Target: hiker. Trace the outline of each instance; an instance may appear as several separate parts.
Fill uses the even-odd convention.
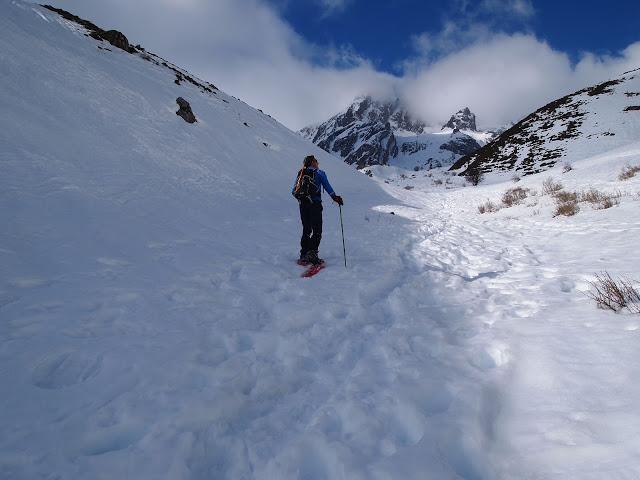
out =
[[[299,201],[300,213],[303,229],[300,245],[301,245],[299,263],[317,265],[324,262],[318,256],[318,250],[322,234],[322,208],[321,187],[325,190],[335,202],[342,206],[343,202],[342,198],[335,193],[328,180],[325,172],[319,169],[319,162],[312,154],[304,158],[303,168],[299,171],[291,193]]]

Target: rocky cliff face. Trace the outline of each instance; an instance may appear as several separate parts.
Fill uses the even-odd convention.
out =
[[[346,112],[337,115],[317,126],[307,127],[301,130],[301,134],[328,152],[340,155],[346,163],[353,164],[360,168],[376,164],[385,165],[398,154],[398,149],[395,132],[400,131],[418,135],[424,131],[425,123],[411,116],[401,105],[399,99],[392,102],[383,102],[377,101],[368,96],[356,99]]]
[[[456,130],[464,130],[477,131],[476,122],[476,116],[472,113],[468,107],[465,108],[458,111],[458,112],[451,116],[450,120],[444,125],[443,125],[442,129],[449,128]]]
[[[450,123],[454,125],[453,132],[426,133],[427,124],[409,113],[399,100],[388,102],[379,102],[368,96],[358,99],[344,112],[319,125],[304,128],[299,132],[305,137],[328,152],[337,154],[347,163],[356,165],[358,169],[373,165],[397,164],[410,168],[430,168],[449,165],[457,160],[460,156],[472,153],[493,136],[481,131],[473,138],[476,127],[476,117],[467,107],[451,117]]]

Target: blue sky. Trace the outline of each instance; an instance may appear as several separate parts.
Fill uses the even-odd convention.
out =
[[[517,121],[544,104],[563,95],[640,67],[640,1],[508,0],[389,0],[48,0],[107,29],[115,28],[125,33],[134,44],[139,43],[255,107],[263,110],[294,130],[322,121],[347,108],[356,96],[370,94],[381,99],[400,97],[411,112],[436,128],[465,105],[477,114],[479,127],[494,127]]]
[[[547,41],[552,48],[568,53],[574,62],[578,61],[582,52],[588,51],[600,54],[614,54],[640,38],[640,0],[634,0],[545,0],[514,2],[503,0],[488,3],[488,8],[482,8],[483,1],[385,0],[316,0],[284,1],[272,0],[274,5],[295,30],[308,40],[319,45],[350,45],[358,54],[371,60],[379,69],[396,74],[401,73],[399,67],[404,59],[411,54],[414,47],[412,37],[428,32],[436,35],[447,21],[485,23],[495,30],[507,33],[527,32]],[[495,7],[500,2],[505,8]],[[509,8],[509,3],[520,7]]]

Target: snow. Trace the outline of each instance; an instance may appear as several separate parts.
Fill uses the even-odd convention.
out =
[[[205,95],[190,84],[174,85],[172,72],[116,49],[105,51],[51,12],[17,1],[0,4],[0,105],[0,216],[5,226],[0,233],[0,384],[0,479],[209,479],[213,478],[414,479],[624,479],[640,477],[640,422],[637,350],[640,317],[598,310],[584,294],[595,272],[636,276],[640,268],[637,240],[640,230],[640,176],[622,182],[616,177],[625,164],[640,164],[640,143],[633,141],[598,155],[585,155],[564,175],[560,167],[516,184],[539,192],[520,205],[480,216],[476,206],[490,198],[497,202],[511,184],[496,174],[478,187],[463,187],[461,179],[436,170],[399,177],[400,167],[373,167],[373,180],[322,151],[268,117],[222,92]],[[338,210],[325,200],[322,252],[328,267],[311,279],[301,279],[295,260],[300,229],[297,206],[290,196],[291,181],[304,156],[313,153],[346,203],[343,211],[349,269],[343,267]],[[604,211],[585,206],[575,217],[552,217],[553,199],[541,193],[541,184],[550,174],[570,189],[621,190],[620,204]],[[190,126],[175,114],[178,95],[188,99],[199,122]]]

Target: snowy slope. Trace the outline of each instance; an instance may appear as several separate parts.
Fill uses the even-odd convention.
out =
[[[584,158],[565,174],[560,165],[546,174],[527,176],[517,183],[499,181],[499,177],[477,187],[465,187],[462,178],[433,171],[400,176],[400,170],[378,167],[374,179],[384,179],[383,186],[408,205],[395,213],[414,221],[417,228],[411,254],[423,270],[430,272],[430,296],[450,305],[445,320],[455,326],[449,341],[464,345],[464,355],[474,367],[466,377],[481,387],[477,397],[457,394],[457,401],[466,403],[466,413],[476,412],[481,422],[475,426],[465,423],[465,445],[475,445],[484,454],[467,459],[476,469],[461,474],[462,478],[587,480],[640,478],[640,387],[635,380],[639,373],[640,315],[599,310],[587,295],[595,274],[607,270],[612,276],[635,279],[634,286],[640,291],[640,253],[637,246],[640,233],[640,175],[621,181],[618,174],[628,165],[640,167],[640,141],[631,142],[608,152]],[[619,196],[619,204],[600,210],[583,201],[575,217],[553,216],[557,201],[543,193],[543,182],[550,176],[568,192],[594,190]],[[530,191],[528,197],[518,205],[481,215],[477,208],[489,200],[500,206],[505,191],[516,186]]]
[[[618,205],[605,211],[585,208],[576,216],[552,218],[553,200],[547,196],[492,214],[478,215],[477,206],[488,198],[497,200],[511,184],[495,183],[463,188],[461,178],[435,171],[400,177],[401,168],[379,166],[372,181],[261,113],[222,92],[210,93],[187,81],[177,85],[175,71],[96,41],[53,13],[16,0],[0,3],[0,216],[5,227],[0,232],[0,476],[5,479],[365,479],[627,479],[640,477],[637,365],[639,318],[599,310],[581,294],[597,270],[632,275],[640,270],[637,248],[640,176],[621,183],[616,176],[624,164],[640,164],[640,144],[632,142],[586,160],[560,179],[571,189],[595,188],[626,193]],[[297,208],[289,193],[294,173],[305,154],[315,153],[346,204],[343,210],[349,268],[344,269],[337,207],[325,202],[322,252],[329,266],[316,277],[302,280],[295,260],[300,229]],[[199,121],[190,126],[175,114],[178,95],[189,100]],[[541,176],[523,178],[521,185],[540,191]]]
[[[640,70],[624,73],[619,77],[579,91],[556,100],[534,112],[501,134],[497,139],[476,152],[462,158],[452,166],[452,170],[462,172],[480,170],[484,172],[516,172],[525,175],[542,172],[561,162],[570,163],[622,146],[640,138]]]

